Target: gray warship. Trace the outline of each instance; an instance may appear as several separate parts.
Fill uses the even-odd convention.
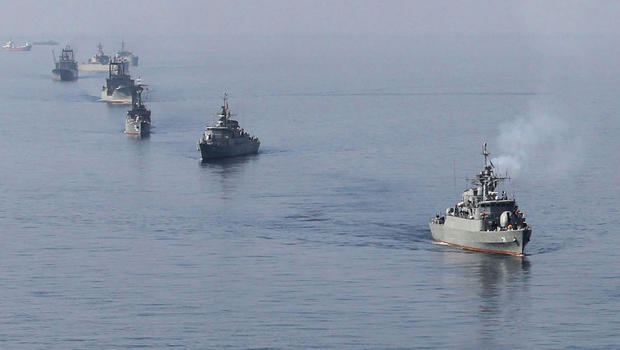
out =
[[[146,108],[142,101],[142,93],[144,90],[143,85],[136,85],[132,99],[132,109],[127,114],[125,126],[125,134],[134,135],[140,137],[144,137],[150,135],[151,117],[151,111]]]
[[[84,71],[104,72],[108,71],[109,67],[110,60],[110,56],[104,54],[103,47],[100,42],[97,46],[98,51],[97,51],[96,55],[91,57],[86,63],[79,64],[77,69]]]
[[[139,57],[135,55],[131,52],[126,50],[125,47],[125,43],[123,40],[121,50],[116,53],[116,58],[122,61],[128,62],[129,63],[133,66],[137,66],[138,64]]]
[[[240,156],[250,154],[257,153],[260,145],[259,139],[248,134],[241,128],[236,120],[232,120],[227,97],[225,93],[224,98],[224,103],[218,116],[219,118],[215,126],[207,126],[203,134],[198,143],[198,150],[200,150],[203,162],[210,159]]]
[[[503,190],[500,195],[496,190],[499,182],[509,178],[495,175],[493,163],[488,159],[489,155],[485,142],[482,153],[485,160],[484,170],[472,180],[473,187],[463,192],[462,200],[453,207],[446,209],[445,215],[441,216],[439,214],[429,222],[431,233],[434,240],[464,249],[483,252],[515,255],[522,256],[531,235],[531,228],[526,222],[524,214],[518,209],[515,199],[509,199]]]

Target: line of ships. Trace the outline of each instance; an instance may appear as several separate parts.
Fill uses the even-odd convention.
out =
[[[522,256],[531,236],[532,229],[526,222],[525,214],[520,211],[515,199],[509,199],[506,193],[497,189],[500,182],[509,179],[496,174],[485,143],[483,149],[484,169],[472,179],[472,187],[463,192],[461,200],[452,207],[446,209],[444,214],[438,214],[430,220],[429,225],[432,236],[435,241],[468,250],[474,251]],[[129,64],[138,65],[138,57],[125,50],[124,46],[115,57],[111,58],[103,53],[101,44],[98,45],[98,52],[87,63],[78,65],[69,46],[63,49],[53,71],[54,77],[59,80],[68,81],[78,79],[78,70],[93,71],[108,71],[109,76],[101,93],[101,100],[113,103],[132,103],[132,108],[127,114],[124,133],[144,137],[150,135],[151,121],[151,113],[143,103],[142,95],[145,85],[135,82],[128,73]],[[258,153],[260,142],[258,138],[250,135],[231,116],[227,95],[224,93],[224,102],[215,125],[206,127],[198,143],[203,162],[214,159],[232,157]]]

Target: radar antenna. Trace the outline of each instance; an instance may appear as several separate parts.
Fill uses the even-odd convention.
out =
[[[224,102],[224,104],[222,107],[222,113],[220,113],[220,115],[224,115],[227,119],[230,119],[230,117],[238,115],[230,112],[230,110],[228,102],[228,96],[227,92],[224,92],[222,98]]]

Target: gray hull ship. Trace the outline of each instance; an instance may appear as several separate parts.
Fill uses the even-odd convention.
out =
[[[232,120],[230,111],[228,105],[227,97],[225,94],[224,99],[224,104],[219,115],[219,119],[215,126],[207,126],[198,144],[198,149],[201,151],[202,161],[206,161],[212,159],[239,156],[257,153],[260,145],[260,140],[256,137],[252,137],[241,128],[236,120]]]
[[[83,71],[104,72],[108,71],[109,68],[110,56],[104,54],[103,47],[100,42],[97,46],[98,51],[97,51],[96,55],[89,58],[88,62],[84,63],[78,65],[78,69]]]
[[[116,58],[117,58],[122,61],[128,62],[129,63],[133,66],[138,66],[139,57],[131,52],[125,49],[125,43],[123,40],[121,50],[116,53]]]
[[[145,137],[150,134],[151,120],[151,111],[146,108],[142,101],[142,95],[143,89],[142,85],[137,85],[132,100],[132,109],[127,114],[125,126],[125,134],[131,135],[135,135],[139,137]]]
[[[454,246],[469,250],[484,252],[517,255],[523,255],[525,246],[529,242],[531,234],[531,227],[526,223],[524,214],[520,212],[514,199],[508,199],[504,191],[500,194],[495,190],[499,182],[508,178],[496,176],[493,170],[494,166],[488,159],[489,154],[484,144],[483,154],[486,160],[484,170],[473,179],[474,187],[463,192],[462,200],[453,207],[447,209],[444,216],[438,215],[430,221],[429,226],[434,240]]]

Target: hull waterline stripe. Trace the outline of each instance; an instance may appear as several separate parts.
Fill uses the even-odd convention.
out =
[[[460,248],[466,250],[489,253],[502,254],[506,254],[516,256],[523,256],[523,253],[519,252],[503,251],[478,248],[469,247],[447,242],[440,240],[435,239],[435,241],[447,244],[448,245]]]

